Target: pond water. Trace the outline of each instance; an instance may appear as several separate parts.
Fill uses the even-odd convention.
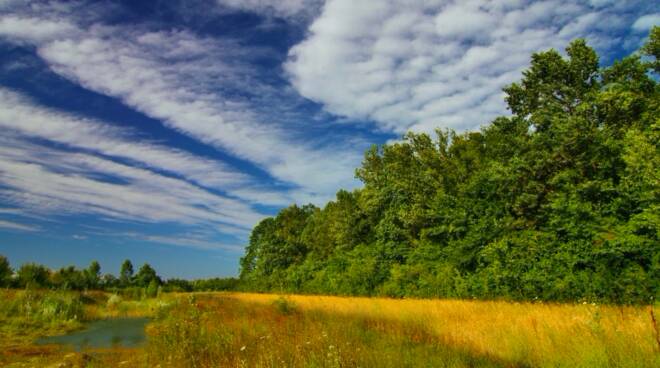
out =
[[[100,320],[89,323],[84,330],[76,331],[66,335],[46,337],[41,338],[35,342],[38,344],[57,344],[73,346],[76,350],[80,351],[89,348],[138,347],[144,343],[145,339],[145,326],[149,320],[148,318],[113,318],[111,319]]]

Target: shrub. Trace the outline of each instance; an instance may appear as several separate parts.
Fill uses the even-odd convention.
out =
[[[273,305],[278,312],[284,315],[289,315],[295,312],[296,308],[295,303],[283,297],[280,297],[273,301]]]

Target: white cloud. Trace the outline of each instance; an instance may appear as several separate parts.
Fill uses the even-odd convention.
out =
[[[37,52],[55,72],[91,90],[121,99],[124,103],[149,116],[159,120],[168,127],[250,162],[263,169],[276,179],[296,188],[292,193],[293,199],[308,198],[316,199],[325,198],[339,188],[356,186],[352,171],[361,159],[361,149],[356,149],[354,142],[335,144],[331,147],[324,147],[322,137],[307,139],[295,138],[295,123],[291,126],[283,126],[265,114],[258,114],[259,107],[252,106],[251,100],[257,100],[262,97],[242,99],[232,96],[232,92],[238,91],[257,96],[264,94],[275,96],[280,93],[258,81],[258,76],[244,60],[247,56],[268,51],[240,47],[233,42],[198,37],[186,31],[147,31],[137,28],[121,28],[92,24],[49,40],[33,36],[31,31],[15,32],[4,30],[0,35],[17,42],[32,42],[37,48]],[[46,20],[22,17],[24,29],[29,29]],[[268,101],[276,106],[279,101]]]
[[[302,17],[307,18],[313,16],[323,4],[323,0],[217,0],[218,4],[232,8],[257,13],[266,16],[273,16],[284,18]]]
[[[474,3],[468,3],[467,6],[461,3],[451,5],[439,12],[435,19],[436,32],[439,36],[447,38],[460,38],[464,39],[473,38],[481,38],[485,37],[496,23],[496,19],[485,10],[481,9]]]
[[[0,127],[13,130],[27,136],[44,139],[78,148],[86,149],[109,156],[125,159],[155,169],[181,176],[202,186],[227,189],[238,186],[243,187],[249,181],[249,177],[216,160],[207,159],[192,155],[186,152],[160,145],[132,139],[135,135],[130,130],[116,128],[102,122],[84,118],[39,106],[23,96],[10,90],[0,87]]]
[[[650,14],[639,17],[633,24],[632,28],[637,31],[647,31],[654,26],[660,26],[660,13],[656,13],[654,14]]]
[[[125,165],[84,153],[74,153],[41,147],[16,137],[0,140],[0,196],[10,203],[29,209],[32,213],[67,214],[94,214],[126,221],[157,222],[172,222],[217,228],[217,233],[221,232],[219,226],[246,231],[263,216],[241,202],[214,194],[181,180],[160,175],[150,171]]]
[[[235,253],[243,253],[244,249],[244,246],[200,239],[196,237],[184,236],[175,237],[152,235],[148,235],[136,234],[135,237],[141,240],[160,244],[164,244],[208,250],[224,250]]]
[[[41,20],[11,16],[0,17],[0,34],[10,34],[19,39],[25,39],[34,42],[44,42],[50,40],[56,39],[61,36],[69,34],[76,31],[75,27],[67,21],[59,20],[57,21]]]
[[[4,220],[0,220],[0,228],[3,228],[13,230],[22,231],[33,232],[41,230],[39,229],[41,228],[35,226],[22,224],[10,221]]]
[[[295,88],[304,96],[320,103],[330,112],[355,119],[371,119],[383,130],[402,133],[407,130],[428,131],[438,127],[451,127],[459,130],[472,129],[489,122],[495,117],[506,113],[501,88],[520,78],[520,72],[528,65],[531,53],[552,48],[562,50],[573,38],[584,37],[603,52],[622,43],[612,41],[610,34],[627,30],[640,12],[649,6],[641,2],[614,2],[598,1],[591,4],[579,1],[548,0],[544,1],[416,1],[394,0],[355,2],[350,0],[329,0],[318,18],[311,24],[308,37],[290,50],[289,59],[285,67]],[[640,27],[652,22],[651,18],[639,18]]]

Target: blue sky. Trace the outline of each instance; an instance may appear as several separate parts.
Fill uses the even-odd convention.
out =
[[[117,272],[122,259],[151,263],[163,276],[192,278],[235,275],[251,228],[263,218],[292,203],[326,203],[338,189],[359,187],[353,175],[366,147],[398,139],[405,131],[432,132],[435,128],[476,129],[506,112],[501,87],[520,78],[532,52],[553,48],[562,50],[571,39],[584,37],[601,53],[603,65],[638,49],[653,24],[660,24],[660,8],[651,1],[440,1],[264,0],[71,2],[0,0],[0,251],[16,266],[32,260],[56,268],[71,264],[84,266],[96,258],[106,272]]]

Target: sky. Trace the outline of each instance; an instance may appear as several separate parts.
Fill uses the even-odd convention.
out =
[[[103,271],[117,274],[122,260],[129,258],[137,267],[147,261],[164,277],[200,278],[234,276],[253,225],[288,205],[312,203],[321,206],[340,190],[360,187],[353,174],[368,147],[396,140],[408,131],[432,132],[436,129],[475,130],[507,112],[501,88],[519,79],[533,52],[554,48],[562,51],[570,40],[583,37],[600,53],[602,66],[637,50],[653,25],[660,25],[660,4],[652,1],[588,1],[310,0],[236,0],[46,1],[0,0],[0,251],[14,266],[33,261],[55,268],[73,264],[81,268],[98,259]]]

